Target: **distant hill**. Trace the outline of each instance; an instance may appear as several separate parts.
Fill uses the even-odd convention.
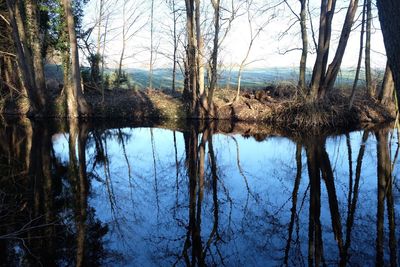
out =
[[[298,74],[298,69],[290,68],[262,68],[258,69],[249,69],[242,72],[241,86],[244,88],[258,88],[263,87],[268,84],[272,84],[286,82],[297,84]],[[172,69],[157,69],[153,71],[153,87],[158,88],[167,89],[171,88],[172,78]],[[140,88],[144,88],[148,86],[149,72],[142,69],[126,69],[125,71]],[[238,70],[224,70],[220,72],[218,79],[218,85],[225,88],[229,83],[231,87],[237,86],[237,82]],[[339,74],[337,80],[337,86],[350,86],[354,83],[355,69],[343,69]],[[177,87],[183,87],[183,76],[179,70],[177,73]],[[363,86],[365,83],[363,79],[365,75],[363,71],[361,71],[360,76],[359,86]],[[376,74],[377,80],[382,79],[384,70],[377,70]],[[307,69],[307,79],[311,80],[312,69]]]
[[[250,89],[264,87],[265,85],[285,82],[290,83],[297,84],[298,74],[298,69],[290,68],[259,68],[257,69],[247,69],[242,72],[241,87]],[[153,88],[170,89],[172,85],[172,69],[166,68],[162,68],[153,70]],[[149,77],[149,71],[135,68],[129,68],[124,70],[128,76],[133,86],[140,89],[148,87]],[[221,87],[227,87],[228,83],[232,89],[237,85],[238,70],[222,70],[218,78],[218,85]],[[355,73],[355,69],[343,69],[339,74],[337,81],[337,86],[350,86],[353,84]],[[48,77],[56,78],[58,80],[63,80],[62,67],[57,65],[46,65],[45,70]],[[183,88],[183,76],[179,70],[177,70],[176,84],[177,88]],[[378,80],[383,78],[383,70],[376,70],[376,76]],[[364,75],[363,71],[360,75],[359,87],[364,85],[363,79]],[[308,80],[310,80],[312,70],[308,68],[307,73]],[[105,72],[109,74],[113,73],[115,69],[107,69]]]

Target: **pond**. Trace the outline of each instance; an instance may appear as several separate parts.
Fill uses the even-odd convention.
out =
[[[389,128],[351,132],[340,135],[290,138],[272,134],[251,134],[247,131],[222,131],[213,125],[198,125],[189,122],[183,127],[155,126],[151,124],[63,122],[36,122],[26,120],[2,124],[0,132],[0,263],[5,266],[187,266],[264,266],[345,265],[356,266],[387,265],[397,266],[399,257],[400,231],[398,227],[400,207],[400,187],[398,161],[398,133]]]

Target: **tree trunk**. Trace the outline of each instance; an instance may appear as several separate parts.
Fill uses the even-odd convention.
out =
[[[201,32],[200,13],[200,0],[195,0],[195,26],[196,30],[197,50],[196,57],[198,73],[198,89],[199,97],[203,97],[205,88],[204,81],[205,83],[204,74],[205,74],[204,67],[204,44],[203,37]]]
[[[362,58],[364,41],[365,27],[366,4],[366,2],[367,0],[364,0],[363,10],[362,15],[361,29],[360,40],[360,45],[358,61],[356,71],[355,77],[353,85],[352,92],[350,98],[349,110],[350,110],[353,104],[355,96],[355,94],[359,78],[361,67]]]
[[[217,84],[217,78],[218,58],[219,42],[220,20],[220,0],[213,0],[212,2],[214,10],[214,34],[213,47],[211,63],[211,77],[209,90],[208,95],[209,111],[212,112],[213,104],[213,97]]]
[[[400,95],[400,33],[400,17],[397,15],[400,14],[400,1],[396,0],[377,0],[377,4],[379,12],[379,16],[387,54],[388,58],[389,65],[392,71],[396,89],[397,95]],[[396,100],[400,103],[400,97]]]
[[[196,40],[195,31],[194,8],[194,0],[185,0],[186,6],[186,13],[187,19],[186,24],[188,44],[187,47],[187,60],[189,72],[188,70],[189,77],[188,82],[189,87],[187,91],[190,93],[190,97],[189,111],[193,117],[195,111],[197,94],[196,92],[197,88],[197,79],[196,56]]]
[[[97,55],[100,55],[101,43],[101,28],[103,17],[103,12],[104,0],[100,0],[99,7],[99,15],[97,24],[98,28],[97,39]]]
[[[381,90],[379,96],[379,100],[382,104],[387,105],[393,101],[394,85],[393,75],[391,70],[389,64],[387,64]]]
[[[367,15],[366,32],[366,36],[365,57],[365,65],[366,85],[367,91],[370,97],[375,97],[375,89],[373,85],[372,85],[371,64],[371,39],[372,17],[372,13],[371,0],[366,0],[366,11]]]
[[[78,50],[76,34],[75,29],[75,24],[74,17],[72,11],[72,7],[71,0],[64,0],[62,1],[67,23],[70,49],[71,67],[71,83],[69,88],[67,88],[67,94],[68,116],[72,117],[85,116],[90,114],[90,108],[83,96],[82,92],[81,83],[81,76],[80,71]]]
[[[175,6],[175,0],[172,0],[173,22],[174,20],[173,31],[173,35],[174,41],[173,39],[174,44],[173,61],[172,81],[172,91],[175,92],[176,90],[176,81],[177,53],[178,44],[177,35],[177,18]]]
[[[122,39],[122,49],[119,62],[117,77],[117,86],[120,86],[122,73],[122,66],[125,52],[126,42],[126,23],[127,25],[126,16],[126,7],[127,1],[124,1],[123,8],[123,20]]]
[[[22,20],[20,14],[18,4],[15,0],[6,0],[7,6],[9,12],[10,18],[10,22],[12,29],[12,33],[15,47],[17,55],[18,66],[20,71],[23,85],[27,92],[29,99],[30,109],[30,113],[34,114],[38,114],[40,111],[39,102],[35,93],[36,89],[33,69],[32,69],[30,52],[25,41],[25,32],[22,23],[21,25]]]
[[[103,105],[104,101],[104,95],[105,88],[104,69],[104,62],[105,64],[104,57],[106,45],[107,36],[109,23],[109,14],[107,14],[105,24],[105,26],[103,38],[103,44],[101,56],[101,84],[102,102]]]
[[[43,62],[42,57],[42,43],[40,37],[39,22],[40,24],[39,12],[37,0],[25,0],[26,10],[26,14],[28,23],[29,35],[29,41],[32,52],[33,67],[35,71],[35,81],[37,98],[39,107],[44,111],[46,107],[46,99],[45,94],[46,86],[44,70]]]
[[[314,65],[311,84],[311,96],[314,100],[318,98],[321,90],[324,91],[322,87],[324,82],[325,73],[329,54],[330,43],[332,28],[332,21],[335,10],[336,0],[322,0],[321,3],[320,24],[319,29],[319,35],[317,51],[317,56],[316,61]]]
[[[337,50],[334,58],[332,62],[329,66],[328,70],[325,77],[324,84],[323,88],[328,92],[332,90],[334,86],[338,73],[339,73],[342,61],[347,45],[354,22],[355,15],[358,7],[358,0],[351,0],[348,8],[345,20],[341,34]],[[327,92],[322,92],[325,93]]]
[[[196,92],[197,90],[196,109],[196,117],[201,118],[205,118],[208,114],[209,108],[208,97],[207,99],[208,92],[205,86],[205,77],[204,54],[204,40],[203,35],[201,29],[201,23],[200,16],[201,5],[200,0],[195,0],[195,23],[197,47],[196,52],[196,56],[197,82],[197,87]]]
[[[307,6],[306,4],[307,0],[300,0],[301,7],[300,16],[301,35],[302,37],[302,53],[300,62],[299,79],[299,86],[301,91],[305,92],[306,86],[306,67],[308,52],[308,38],[306,21],[307,19]]]
[[[149,88],[152,89],[153,85],[153,46],[153,42],[154,24],[154,0],[151,0],[151,11],[150,34],[150,57],[149,76]]]

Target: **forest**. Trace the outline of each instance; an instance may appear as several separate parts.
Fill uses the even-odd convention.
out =
[[[292,1],[220,0],[202,1],[198,0],[149,2],[98,0],[89,15],[95,19],[92,24],[85,23],[87,0],[68,1],[34,0],[7,0],[0,3],[0,25],[2,38],[0,45],[0,72],[1,110],[4,115],[21,115],[33,117],[122,117],[168,119],[174,118],[225,119],[240,121],[265,122],[298,130],[309,128],[348,128],[352,125],[360,125],[364,122],[388,122],[396,117],[395,90],[398,79],[399,30],[392,12],[400,10],[397,1],[350,0],[343,6],[336,7],[336,0],[311,1]],[[294,48],[287,47],[285,53],[298,49],[299,55],[295,83],[259,83],[254,89],[241,86],[242,75],[249,64],[253,47],[260,37],[268,31],[268,25],[273,19],[279,23],[283,18],[281,10],[286,10],[292,17],[288,28],[282,30],[281,35],[291,33],[300,37]],[[224,44],[240,19],[249,25],[239,29],[249,34],[249,40],[243,41],[246,54],[229,69],[235,68],[234,83],[222,82],[223,73],[228,70],[224,60]],[[130,52],[135,43],[140,46],[140,34],[150,37],[144,41],[150,42],[147,53],[147,77],[142,89],[130,84],[136,80],[128,75]],[[336,83],[351,35],[358,35],[359,41],[357,65],[350,83],[343,89]],[[386,69],[382,69],[380,77],[371,65],[371,41],[373,32],[382,30],[387,57]],[[155,62],[160,56],[167,60],[169,84],[166,89],[155,82],[157,69]],[[167,16],[171,24],[162,34],[170,45],[165,47],[157,38],[161,31],[155,27],[156,18]],[[118,43],[115,60],[105,54],[107,39],[118,38]],[[50,62],[55,62],[62,79],[55,79],[56,74],[46,71]],[[116,11],[119,23],[117,34],[112,33],[114,25],[111,20]]]

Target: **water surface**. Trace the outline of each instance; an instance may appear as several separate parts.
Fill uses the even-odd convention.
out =
[[[245,133],[222,133],[215,127],[197,127],[191,124],[180,130],[152,127],[140,127],[127,124],[119,127],[72,122],[66,123],[68,131],[50,123],[24,121],[9,123],[0,129],[0,261],[2,265],[85,266],[99,265],[126,266],[263,266],[348,265],[352,266],[397,265],[399,256],[400,231],[397,227],[400,198],[397,161],[398,139],[396,132],[389,129],[353,132],[341,135],[300,138],[260,135],[254,137]]]

